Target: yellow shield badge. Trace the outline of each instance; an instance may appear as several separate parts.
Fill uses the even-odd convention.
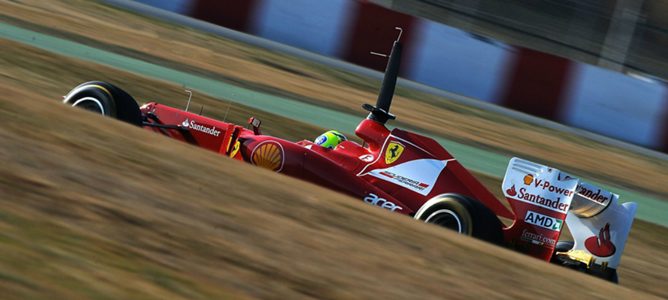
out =
[[[240,148],[240,141],[237,140],[234,145],[232,150],[229,156],[231,157],[235,157],[235,156],[238,152]]]
[[[388,147],[386,148],[385,157],[385,163],[388,165],[393,163],[400,157],[404,150],[404,146],[398,142],[394,141],[389,143]]]

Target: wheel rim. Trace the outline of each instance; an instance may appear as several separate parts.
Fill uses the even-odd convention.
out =
[[[427,223],[430,223],[444,227],[455,231],[459,233],[463,233],[463,228],[462,223],[458,215],[452,211],[447,209],[442,209],[434,212],[430,214],[428,218],[424,221]]]
[[[101,102],[97,99],[92,97],[87,97],[79,99],[72,104],[73,107],[77,107],[83,109],[105,115],[105,111],[103,106]]]

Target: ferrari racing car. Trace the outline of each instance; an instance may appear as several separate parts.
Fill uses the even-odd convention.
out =
[[[506,201],[499,200],[489,191],[447,151],[431,138],[401,129],[388,129],[385,124],[396,117],[389,112],[396,83],[402,46],[398,38],[392,48],[376,105],[365,104],[361,106],[370,114],[360,122],[355,131],[362,144],[346,140],[331,148],[306,140],[294,142],[262,134],[259,120],[251,117],[248,127],[216,120],[184,110],[152,102],[139,106],[129,94],[109,83],[96,81],[84,83],[76,87],[65,96],[63,103],[121,120],[171,138],[195,145],[234,159],[314,183],[351,196],[371,205],[456,231],[492,243],[517,250],[532,256],[617,282],[616,272],[632,223],[636,208],[636,203],[619,203],[617,195],[554,168],[518,158],[510,159],[502,185]],[[564,225],[568,225],[573,241],[559,241]]]

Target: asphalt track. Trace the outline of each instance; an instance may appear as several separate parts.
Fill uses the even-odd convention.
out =
[[[353,115],[335,111],[291,99],[254,91],[211,79],[171,69],[84,45],[6,24],[0,22],[0,37],[22,43],[48,51],[109,66],[134,73],[183,85],[189,88],[213,97],[222,98],[257,109],[326,128],[335,128],[351,135],[364,114]],[[466,167],[474,171],[497,177],[503,177],[509,157],[442,138],[434,137],[438,142],[445,147]],[[634,201],[639,203],[637,218],[668,227],[668,203],[631,190],[625,190],[597,182],[590,182],[619,194],[622,201]],[[62,92],[66,93],[66,86]]]

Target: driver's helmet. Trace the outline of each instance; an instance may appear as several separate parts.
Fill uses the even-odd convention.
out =
[[[316,144],[321,146],[325,148],[332,149],[336,148],[340,143],[347,140],[347,138],[342,134],[337,131],[333,130],[331,130],[322,134],[316,138],[315,143]]]

